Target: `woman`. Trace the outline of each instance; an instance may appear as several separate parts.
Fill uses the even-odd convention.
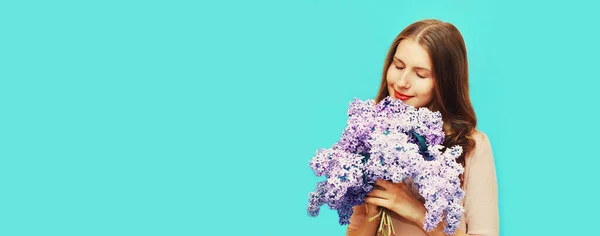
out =
[[[467,56],[465,44],[461,34],[454,25],[437,20],[429,19],[416,22],[408,26],[396,37],[386,57],[381,85],[376,99],[376,103],[388,96],[402,100],[406,103],[415,107],[426,107],[431,110],[441,112],[444,123],[445,138],[444,147],[459,145],[463,147],[463,155],[456,160],[466,168],[461,178],[461,185],[466,193],[463,203],[465,211],[462,216],[460,225],[455,235],[474,235],[497,236],[499,232],[499,222],[496,173],[491,146],[487,135],[476,129],[476,117],[469,96]],[[445,222],[440,223],[432,232],[426,232],[423,227],[426,213],[422,197],[413,191],[407,183],[393,183],[378,179],[375,189],[370,192],[365,199],[365,204],[354,207],[354,211],[347,229],[347,236],[375,235],[380,223],[380,216],[371,221],[367,219],[378,216],[378,207],[384,207],[391,211],[393,225],[396,236],[405,235],[445,235],[444,230]]]

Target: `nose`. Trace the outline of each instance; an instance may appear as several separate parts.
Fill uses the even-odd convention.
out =
[[[399,80],[398,81],[397,80],[395,84],[400,87],[404,87],[406,88],[410,87],[410,84],[408,80],[407,75],[409,73],[402,73],[400,76]]]

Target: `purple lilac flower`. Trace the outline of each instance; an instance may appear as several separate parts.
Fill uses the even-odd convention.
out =
[[[387,131],[376,129],[372,136],[370,143],[372,147],[370,152],[370,156],[365,165],[365,173],[367,180],[371,183],[379,179],[391,180],[393,182],[399,182],[404,180],[411,172],[410,167],[412,163],[411,162],[422,160],[422,158],[419,153],[417,145],[408,141],[408,135],[405,134],[396,130]]]
[[[419,188],[419,193],[425,200],[425,206],[427,210],[426,217],[425,229],[430,231],[442,221],[444,212],[446,212],[447,223],[446,232],[453,232],[458,225],[462,211],[460,201],[464,195],[460,186],[459,176],[463,170],[461,165],[454,161],[460,154],[462,149],[458,146],[447,150],[443,153],[439,152],[442,145],[428,146],[433,159],[427,162],[419,153],[418,146],[410,142],[407,134],[394,130],[386,132],[376,129],[371,136],[371,153],[370,158],[365,165],[365,174],[368,181],[372,182],[378,179],[384,179],[397,183],[403,181],[410,176]]]
[[[317,185],[315,191],[309,193],[309,204],[307,208],[307,211],[309,215],[314,217],[318,215],[320,210],[320,206],[324,204],[325,202],[323,196],[326,190],[325,185],[326,185],[325,181],[317,183]]]
[[[423,196],[426,202],[425,206],[427,210],[426,216],[426,220],[424,228],[429,231],[439,224],[442,218],[443,213],[446,213],[446,222],[445,233],[454,232],[458,226],[461,216],[464,211],[460,202],[464,196],[464,192],[460,186],[460,182],[459,175],[464,172],[464,168],[454,160],[462,153],[462,147],[456,146],[451,148],[442,153],[438,150],[443,146],[429,146],[430,153],[433,157],[433,161],[427,161],[423,162],[422,169],[416,172],[414,180],[419,189],[420,196]]]
[[[441,145],[444,139],[443,122],[442,117],[440,112],[433,112],[424,107],[418,108],[408,105],[402,101],[397,99],[394,99],[388,96],[381,101],[380,104],[387,104],[387,107],[391,107],[392,109],[383,111],[379,113],[382,116],[388,118],[390,124],[395,128],[403,132],[407,132],[411,130],[415,130],[420,135],[425,137],[429,145]]]
[[[368,188],[363,187],[363,156],[357,154],[346,152],[341,150],[327,149],[319,149],[309,164],[317,176],[325,175],[328,180],[318,183],[315,191],[309,193],[309,204],[307,208],[308,214],[312,216],[318,215],[320,206],[325,204],[329,205],[330,209],[334,209],[341,210],[340,214],[343,212],[348,212],[348,208],[355,205],[349,205],[364,199],[364,195],[357,191],[351,192],[352,190],[359,189],[367,190]],[[341,215],[339,216],[345,219],[345,216]],[[360,199],[352,199],[354,198],[362,198]]]
[[[387,97],[377,104],[372,100],[363,101],[356,99],[349,104],[347,125],[339,141],[329,149],[319,149],[309,164],[317,176],[325,175],[328,180],[318,183],[315,191],[309,193],[309,204],[307,208],[309,215],[318,216],[320,206],[327,204],[330,209],[337,210],[340,224],[348,224],[354,206],[363,204],[366,194],[372,190],[375,180],[383,179],[398,183],[410,177],[422,198],[425,199],[426,217],[425,229],[430,230],[440,223],[446,212],[446,233],[455,232],[463,212],[460,200],[464,197],[458,177],[463,171],[463,167],[454,160],[462,153],[462,148],[457,146],[441,152],[444,135],[441,113],[430,111],[426,108],[415,108],[399,100]],[[425,159],[412,132],[424,137],[427,144],[428,159]]]

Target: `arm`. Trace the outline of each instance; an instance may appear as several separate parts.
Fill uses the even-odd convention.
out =
[[[497,180],[496,173],[491,145],[488,138],[484,133],[478,132],[474,137],[476,140],[476,148],[467,160],[465,187],[466,195],[464,200],[465,206],[465,221],[467,225],[467,233],[458,229],[454,235],[459,236],[473,235],[490,236],[499,236],[499,220],[498,197]],[[444,230],[444,224],[443,220],[435,229],[427,233],[431,236],[440,236],[445,235]],[[425,221],[425,212],[423,212],[417,223],[422,229]]]
[[[375,235],[380,223],[380,217],[377,218],[369,222],[368,219],[376,215],[378,211],[371,209],[368,214],[366,204],[362,204],[357,206],[353,207],[353,213],[350,219],[350,222],[347,229],[346,236],[371,236]]]

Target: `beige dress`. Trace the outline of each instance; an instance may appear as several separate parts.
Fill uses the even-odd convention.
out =
[[[498,200],[497,179],[491,145],[486,134],[476,131],[474,137],[476,144],[474,151],[466,158],[466,162],[464,178],[465,184],[463,185],[466,195],[462,202],[465,211],[461,219],[461,223],[458,229],[471,235],[492,236],[499,236],[499,217]],[[417,226],[397,215],[392,214],[394,230],[397,236],[427,236],[426,232],[421,228]],[[361,225],[366,215],[357,213],[356,208],[365,206],[361,205],[355,207],[355,212],[350,219],[347,231],[357,230]],[[422,197],[417,193],[417,197]]]

